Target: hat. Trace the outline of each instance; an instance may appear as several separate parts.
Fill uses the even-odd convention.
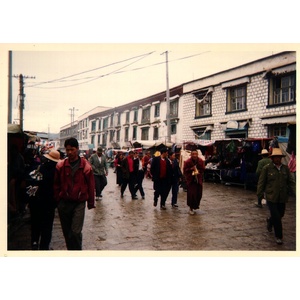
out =
[[[160,151],[156,151],[154,154],[155,157],[157,157],[161,155]]]
[[[44,154],[45,157],[55,162],[58,162],[60,159],[60,153],[56,150],[51,150],[48,154]]]
[[[103,149],[100,147],[98,147],[97,150],[97,152],[103,152]]]
[[[258,155],[268,155],[269,154],[268,150],[264,149],[262,149],[261,153]]]
[[[272,150],[272,154],[268,156],[270,156],[270,157],[274,156],[278,156],[285,157],[285,155],[283,155],[281,149],[279,148],[273,148]]]

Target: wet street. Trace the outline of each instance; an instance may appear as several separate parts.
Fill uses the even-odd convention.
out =
[[[124,198],[120,198],[120,189],[116,184],[115,174],[109,169],[108,184],[103,192],[103,199],[96,202],[96,209],[86,211],[83,233],[83,250],[102,251],[93,253],[97,255],[105,255],[104,251],[126,251],[130,250],[143,251],[248,251],[296,251],[296,198],[290,198],[283,221],[283,246],[275,243],[274,233],[269,233],[266,228],[267,207],[259,208],[255,207],[256,199],[255,190],[245,190],[243,187],[210,182],[204,182],[204,190],[200,208],[195,215],[189,215],[186,203],[186,193],[180,188],[178,199],[179,208],[172,208],[170,203],[171,195],[169,195],[166,205],[168,210],[160,210],[159,203],[157,207],[153,207],[153,196],[152,181],[145,178],[143,184],[146,195],[143,201],[138,191],[138,200],[132,200],[128,188],[125,190]],[[9,236],[8,250],[30,250],[30,223],[29,218],[14,233]],[[53,234],[51,246],[53,250],[66,250],[65,244],[57,213],[56,215],[53,228]],[[201,253],[191,253],[189,254],[201,255]],[[162,254],[156,252],[152,255]],[[50,251],[48,255],[54,253]]]

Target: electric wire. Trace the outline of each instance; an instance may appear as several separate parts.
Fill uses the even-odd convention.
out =
[[[128,70],[121,70],[131,65],[156,51],[153,51],[148,53],[130,58],[125,60],[120,61],[103,66],[89,70],[78,73],[52,80],[38,83],[26,86],[27,88],[32,87],[40,89],[55,89],[71,87],[87,83],[107,76],[112,75],[136,71],[152,67],[163,64],[165,64],[165,61],[145,66]],[[80,75],[97,70],[133,59],[140,57],[138,60],[118,69],[108,73],[100,75],[94,76],[90,76],[82,78],[78,78],[66,80],[67,79],[76,76]],[[47,84],[55,82],[63,82],[78,81],[81,80],[85,80],[82,82],[63,86],[49,87],[38,87],[38,85]],[[204,54],[211,51],[206,51],[199,53],[176,59],[170,60],[168,62],[172,62],[186,59]]]

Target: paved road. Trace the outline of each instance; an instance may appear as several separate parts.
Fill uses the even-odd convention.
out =
[[[115,183],[115,175],[111,169],[108,178],[108,184],[103,193],[103,200],[96,202],[96,209],[86,211],[85,222],[83,232],[83,250],[101,250],[109,251],[118,250],[157,251],[161,250],[176,251],[229,251],[233,250],[254,251],[296,251],[296,198],[291,198],[287,206],[286,214],[283,219],[284,239],[284,245],[276,245],[273,233],[269,233],[266,229],[266,218],[268,214],[267,206],[260,209],[255,207],[256,198],[255,191],[245,190],[239,186],[231,186],[210,182],[205,182],[203,196],[200,209],[195,215],[189,215],[186,203],[186,193],[180,188],[178,199],[179,209],[173,209],[170,204],[170,194],[167,203],[167,210],[163,211],[153,205],[153,197],[152,180],[144,179],[144,187],[146,195],[145,200],[141,199],[140,194],[138,200],[132,200],[127,189],[124,198],[120,198],[120,189]],[[30,225],[28,221],[9,238],[8,249],[25,250],[30,250],[30,241],[29,237]],[[51,247],[55,250],[66,250],[65,244],[62,234],[57,214],[54,223]]]

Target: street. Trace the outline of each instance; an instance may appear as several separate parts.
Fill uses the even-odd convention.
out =
[[[283,221],[283,246],[275,243],[274,233],[269,233],[266,228],[266,219],[268,215],[268,207],[259,208],[255,207],[256,199],[255,190],[245,190],[242,186],[227,185],[210,182],[204,182],[203,195],[200,208],[195,215],[189,215],[186,203],[186,193],[180,188],[178,198],[179,208],[172,208],[170,202],[171,195],[170,193],[166,205],[168,210],[160,210],[159,204],[154,208],[153,203],[153,196],[152,181],[145,178],[143,184],[146,195],[143,201],[138,191],[138,200],[132,200],[127,187],[123,198],[120,197],[120,188],[116,184],[115,173],[109,168],[108,183],[103,192],[103,199],[96,202],[96,209],[86,210],[83,232],[83,250],[120,251],[134,250],[139,251],[264,251],[296,251],[296,198],[290,198]],[[28,219],[16,232],[9,237],[8,250],[30,250],[30,223]],[[62,233],[58,216],[56,212],[53,229],[53,234],[51,246],[53,250],[66,250],[65,242]],[[51,250],[49,254],[55,254]],[[156,252],[152,255],[160,254]]]

